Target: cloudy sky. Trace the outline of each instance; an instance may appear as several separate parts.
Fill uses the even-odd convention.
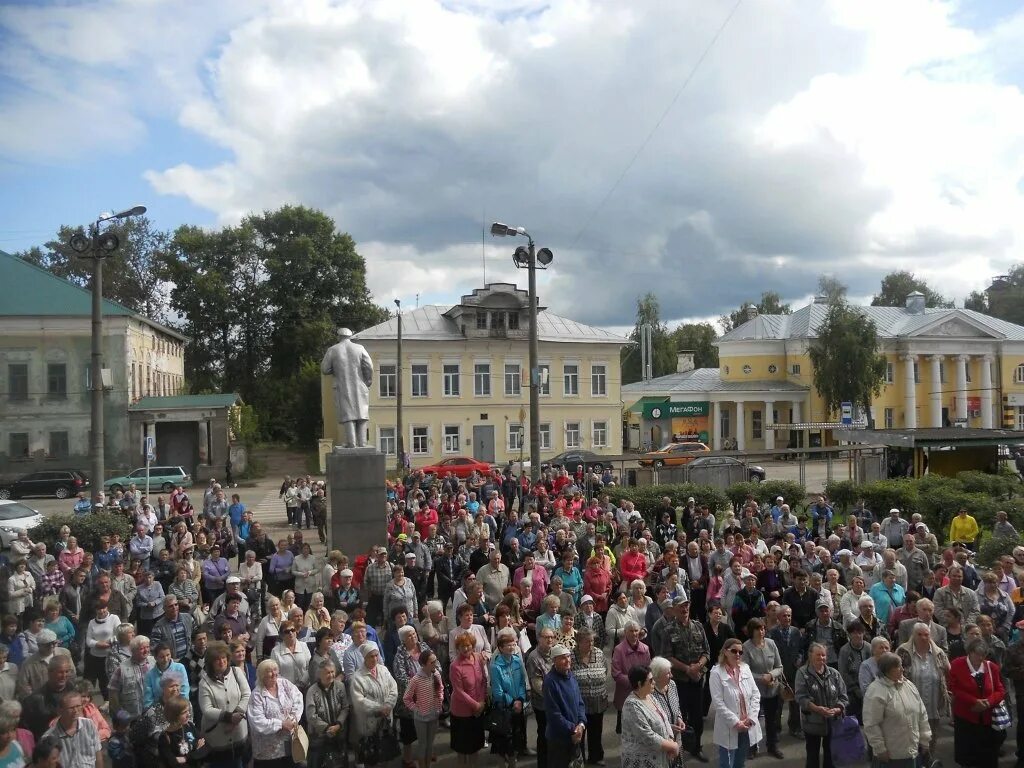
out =
[[[0,140],[0,249],[13,251],[44,241],[62,223],[84,223],[100,211],[144,202],[158,226],[231,224],[247,212],[295,202],[322,208],[358,240],[376,299],[447,303],[487,279],[522,279],[511,266],[512,241],[481,238],[484,221],[524,226],[555,253],[555,264],[540,280],[541,303],[579,320],[613,328],[631,325],[637,294],[654,290],[668,319],[712,317],[772,288],[796,303],[812,295],[818,274],[830,273],[850,285],[853,297],[870,296],[885,272],[906,267],[958,300],[1024,256],[1024,11],[1017,0],[945,2],[921,0],[369,0],[347,2],[324,0],[108,0],[8,3],[1,5]]]

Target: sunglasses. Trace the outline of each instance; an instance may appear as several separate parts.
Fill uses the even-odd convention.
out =
[[[733,648],[728,650],[729,653],[739,656],[743,656],[743,652],[741,649]]]

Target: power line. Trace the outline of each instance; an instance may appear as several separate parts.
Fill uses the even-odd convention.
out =
[[[608,201],[649,143],[675,105],[678,100],[693,78],[740,6],[743,0],[737,0],[705,48],[687,76],[653,127],[642,142],[609,190],[597,206],[593,208],[573,240],[569,247],[574,247],[582,235],[589,227],[593,219]]]

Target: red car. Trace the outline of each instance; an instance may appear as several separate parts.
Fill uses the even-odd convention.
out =
[[[433,474],[440,478],[446,477],[449,472],[461,479],[469,478],[474,471],[483,474],[488,474],[492,471],[489,463],[466,457],[457,457],[443,460],[435,464],[420,468],[425,474]]]

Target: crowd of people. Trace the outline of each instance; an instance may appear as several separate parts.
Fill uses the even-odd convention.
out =
[[[315,555],[302,530],[324,532],[326,488],[310,478],[286,479],[281,487],[283,538],[273,542],[242,502],[214,482],[193,500],[181,487],[154,505],[132,488],[117,498],[117,509],[132,520],[132,537],[104,536],[96,552],[85,552],[67,529],[49,546],[21,532],[9,548],[0,654],[0,765],[75,766],[203,763],[222,768],[404,764],[403,768],[431,768],[439,739],[446,738],[459,766],[474,766],[485,752],[509,768],[528,755],[541,768],[602,765],[613,728],[624,768],[679,768],[685,759],[708,763],[706,748],[730,768],[761,755],[781,759],[784,738],[802,741],[808,768],[832,767],[832,737],[841,723],[858,722],[878,763],[932,760],[941,729],[951,722],[958,765],[994,768],[1011,716],[1005,697],[1020,684],[1014,712],[1024,705],[1024,650],[1016,634],[1024,612],[1024,546],[979,572],[971,552],[980,530],[966,509],[955,516],[944,548],[918,516],[876,515],[862,504],[842,519],[825,498],[761,506],[751,498],[737,510],[718,514],[691,499],[678,508],[667,498],[645,519],[628,500],[615,504],[604,491],[615,479],[582,472],[550,470],[533,486],[508,472],[460,480],[411,474],[386,490],[386,538],[366,553]],[[713,709],[714,729],[706,740],[703,725]]]

